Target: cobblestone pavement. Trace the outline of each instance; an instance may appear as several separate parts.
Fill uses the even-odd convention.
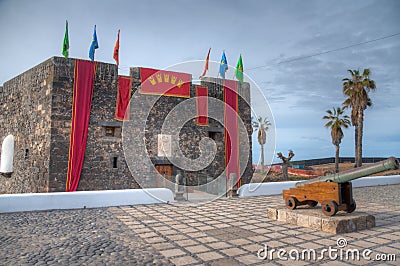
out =
[[[227,200],[219,200],[194,207],[170,204],[126,206],[103,209],[93,209],[5,214],[0,214],[0,264],[12,265],[27,264],[133,264],[164,265],[168,264],[183,265],[306,265],[310,264],[341,265],[349,264],[358,265],[399,265],[400,257],[400,207],[399,200],[400,185],[387,187],[359,188],[354,190],[354,196],[357,202],[357,210],[376,215],[377,228],[341,235],[334,235],[267,219],[266,207],[281,206],[283,202],[280,196],[244,198]],[[322,260],[312,260],[294,261],[289,258],[289,250],[292,256],[297,255],[290,250],[301,252],[306,249],[316,249],[317,258],[324,249],[331,247],[340,250],[337,245],[337,238],[345,238],[347,246],[342,249],[344,253],[341,261],[339,252],[332,252],[339,257],[335,260],[330,260],[326,251]],[[361,253],[367,249],[372,250],[367,255],[373,259],[378,254],[396,254],[396,261],[369,261],[362,258],[359,260],[346,260],[345,252],[350,249],[358,249]],[[271,249],[282,248],[288,252],[284,255],[288,260],[279,260],[275,251],[273,260],[257,258],[257,252],[266,245]]]
[[[131,230],[105,209],[84,209],[78,210],[32,212],[5,214],[0,214],[0,265],[80,265],[119,264],[125,265],[132,264],[148,264],[159,265],[172,264],[152,247],[144,242]]]

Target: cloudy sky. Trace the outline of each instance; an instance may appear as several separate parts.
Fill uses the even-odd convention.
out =
[[[377,87],[376,93],[370,93],[374,106],[365,112],[364,156],[400,156],[400,106],[400,1],[393,0],[319,1],[160,1],[108,1],[0,0],[0,85],[6,81],[52,56],[61,56],[61,51],[66,18],[69,22],[70,57],[86,59],[95,23],[100,48],[96,50],[96,60],[113,63],[112,53],[117,31],[121,28],[120,73],[127,74],[130,66],[143,66],[162,69],[185,61],[203,60],[211,46],[211,60],[219,61],[224,48],[230,65],[235,66],[240,53],[243,57],[244,71],[260,88],[268,103],[264,110],[258,105],[257,115],[268,116],[276,128],[276,152],[271,141],[267,147],[267,161],[278,151],[285,153],[292,148],[296,155],[294,159],[305,159],[334,156],[334,147],[331,143],[330,131],[323,127],[325,110],[341,105],[344,98],[341,90],[343,77],[348,77],[347,69],[370,68]],[[345,129],[341,149],[341,156],[354,156],[354,128]],[[255,143],[253,158],[258,161],[259,145]],[[217,76],[216,71],[209,71],[208,76]],[[256,107],[258,100],[252,99]]]

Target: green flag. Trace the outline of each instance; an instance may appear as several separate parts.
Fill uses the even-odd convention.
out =
[[[68,21],[66,21],[66,27],[64,39],[63,44],[62,54],[64,55],[65,59],[67,59],[69,54],[69,44],[68,27]]]
[[[236,70],[235,75],[237,79],[241,82],[243,82],[243,66],[242,59],[241,55],[240,55],[236,68]]]

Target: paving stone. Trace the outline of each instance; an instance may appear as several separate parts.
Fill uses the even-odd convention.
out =
[[[191,246],[199,244],[199,242],[191,239],[185,239],[187,240],[182,240],[174,241],[174,243],[182,247]]]
[[[151,238],[159,236],[157,234],[153,232],[149,232],[149,233],[138,234],[139,237],[144,238]]]
[[[235,259],[243,263],[243,264],[247,265],[263,262],[261,259],[257,258],[257,255],[255,254],[253,255],[248,255],[240,256],[236,258]]]
[[[222,224],[218,224],[212,225],[216,228],[225,228],[230,227],[230,225],[221,223]]]
[[[310,241],[310,240],[314,240],[319,238],[320,237],[312,234],[300,234],[302,235],[298,235],[298,239],[299,238]],[[337,237],[335,236],[334,236],[335,238]]]
[[[304,243],[298,244],[298,246],[304,249],[313,249],[315,250],[321,247],[320,246],[318,243],[311,242],[308,242]]]
[[[239,262],[233,259],[225,258],[221,259],[218,260],[214,261],[213,261],[209,263],[210,265],[211,266],[224,266],[228,265],[231,266],[237,266],[242,265]]]
[[[185,249],[194,254],[196,253],[200,253],[205,252],[210,250],[210,249],[203,245],[195,245],[197,246],[193,246],[185,247]]]
[[[351,243],[351,245],[355,245],[365,248],[370,248],[377,245],[376,243],[362,240],[358,241],[356,241]]]
[[[183,255],[186,253],[179,249],[167,249],[165,250],[160,250],[159,252],[164,256],[168,258],[169,257],[173,257],[181,255]]]
[[[200,238],[205,237],[208,235],[202,232],[196,232],[194,233],[190,233],[191,237],[194,238]]]
[[[158,227],[153,228],[157,231],[164,231],[171,230],[171,227],[167,226],[162,226]]]
[[[159,243],[167,241],[164,238],[160,237],[153,237],[151,238],[146,238],[143,240],[147,243],[153,244],[154,243]]]
[[[230,243],[233,245],[240,246],[248,244],[252,243],[251,242],[251,241],[244,239],[240,238],[242,239],[236,239],[228,241]]]
[[[230,247],[232,246],[228,243],[224,242],[214,242],[216,243],[212,243],[206,244],[209,246],[214,249],[221,249]]]
[[[247,230],[259,229],[259,227],[254,225],[247,225],[245,226],[240,227]]]
[[[201,259],[206,262],[212,260],[216,260],[224,257],[220,254],[216,252],[208,252],[204,253],[196,254],[196,256],[197,256]]]
[[[264,242],[268,240],[269,238],[266,236],[258,235],[260,236],[254,236],[246,238],[254,242]]]
[[[163,231],[162,234],[167,236],[168,235],[174,235],[179,234],[179,232],[175,230],[166,230],[168,231]]]
[[[251,253],[257,254],[256,253],[259,249],[264,247],[264,245],[256,244],[252,244],[248,245],[244,245],[240,247],[250,252]],[[269,247],[269,242],[268,245]]]
[[[213,237],[202,237],[195,239],[201,243],[210,243],[219,241],[219,240]]]
[[[296,243],[304,242],[304,239],[291,237],[289,237],[280,239],[282,241],[289,244],[298,244]]]
[[[156,244],[152,244],[152,247],[156,248],[154,249],[162,250],[167,249],[171,249],[175,247],[173,244],[169,243],[154,243]]]
[[[175,235],[170,235],[164,236],[170,240],[174,241],[181,240],[185,240],[189,238],[185,235],[179,234]]]
[[[394,235],[392,239],[383,238],[383,236],[379,236],[381,237],[372,237],[367,239],[368,242],[370,242],[378,244],[386,244],[390,243],[394,240],[400,239],[398,237],[394,237]]]
[[[176,265],[176,266],[185,265],[192,265],[198,262],[199,261],[190,256],[185,256],[183,257],[179,257],[170,259],[172,263]]]
[[[374,248],[374,251],[381,253],[388,254],[396,254],[398,256],[400,255],[399,252],[399,248],[395,249],[397,248],[392,248],[388,246],[381,246],[377,248]]]
[[[241,249],[234,247],[236,248],[223,249],[219,251],[227,255],[232,257],[236,257],[245,253],[247,252]]]
[[[236,222],[230,223],[230,225],[235,226],[245,226],[246,224],[246,223],[239,221],[240,222]]]
[[[198,232],[198,230],[194,228],[189,227],[187,228],[176,229],[180,232],[185,233],[189,233]]]
[[[257,234],[263,234],[261,235],[271,233],[271,231],[269,229],[265,228],[261,228],[252,230],[251,231]],[[268,226],[263,226],[266,227]]]
[[[144,228],[137,228],[135,227],[133,228],[136,233],[140,234],[151,233],[152,231],[151,229],[143,227]]]
[[[214,227],[212,226],[207,225],[205,226],[201,226],[197,227],[198,230],[203,231],[214,229]]]

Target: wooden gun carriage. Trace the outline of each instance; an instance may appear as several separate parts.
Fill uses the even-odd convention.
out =
[[[321,204],[321,208],[323,213],[328,216],[333,216],[339,211],[345,211],[349,213],[353,212],[356,208],[356,203],[353,198],[352,193],[352,184],[350,181],[386,170],[395,169],[399,169],[399,162],[395,157],[390,157],[389,159],[376,163],[362,167],[353,169],[339,173],[320,177],[313,179],[296,183],[296,187],[283,191],[283,199],[285,200],[286,206],[290,209],[296,209],[296,207],[303,205],[309,205],[310,207],[314,207],[319,203]]]

